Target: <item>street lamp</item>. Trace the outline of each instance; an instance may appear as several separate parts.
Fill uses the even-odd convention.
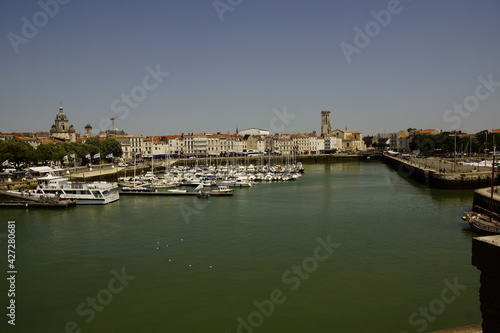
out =
[[[449,136],[454,136],[454,157],[453,172],[457,171],[456,170],[456,147],[457,143],[456,138],[457,137],[456,132],[452,135]]]

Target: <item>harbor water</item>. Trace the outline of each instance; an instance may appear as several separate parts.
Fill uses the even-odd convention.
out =
[[[8,220],[16,220],[16,327],[8,325],[4,314],[1,326],[13,332],[215,332],[275,332],[425,332],[481,322],[478,299],[479,273],[471,264],[471,239],[475,236],[461,219],[461,208],[471,207],[473,191],[433,190],[403,178],[387,166],[377,161],[322,164],[305,164],[305,174],[297,181],[256,184],[250,188],[236,189],[233,197],[214,197],[204,201],[193,197],[160,197],[122,196],[118,202],[103,206],[83,206],[62,210],[2,210],[2,233],[6,234]],[[6,237],[1,239],[3,263],[6,262]],[[2,309],[7,307],[6,297],[2,297]]]

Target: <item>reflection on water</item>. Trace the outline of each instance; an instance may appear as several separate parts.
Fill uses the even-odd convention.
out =
[[[253,332],[416,332],[418,328],[409,321],[410,315],[440,295],[444,280],[456,278],[469,287],[429,325],[429,331],[479,322],[478,287],[480,274],[470,264],[470,232],[462,230],[464,226],[460,218],[460,207],[470,205],[473,194],[468,192],[431,190],[402,178],[383,164],[371,161],[306,165],[306,172],[300,181],[257,185],[250,188],[238,189],[233,197],[210,198],[208,204],[201,206],[193,198],[173,197],[122,197],[119,202],[106,206],[82,206],[62,211],[8,210],[9,219],[17,221],[19,275],[18,312],[19,330],[25,332],[62,332],[67,322],[75,322],[83,332],[237,332],[242,318]],[[117,293],[89,323],[76,311],[78,305],[107,288],[113,270],[122,270],[136,277],[121,293]],[[325,261],[313,260],[319,237],[340,245]],[[274,303],[273,313],[266,317],[256,304],[268,304],[274,290],[282,291],[281,304]],[[299,281],[300,287],[291,289]],[[187,224],[186,212],[190,213]]]

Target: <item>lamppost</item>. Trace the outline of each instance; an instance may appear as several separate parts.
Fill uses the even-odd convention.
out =
[[[453,172],[457,171],[456,170],[456,146],[457,144],[456,139],[457,135],[455,131],[454,134],[449,136],[454,136],[454,155]]]

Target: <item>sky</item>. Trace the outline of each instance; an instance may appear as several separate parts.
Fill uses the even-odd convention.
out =
[[[88,123],[96,133],[111,126],[110,118],[117,116],[116,127],[130,134],[157,135],[203,132],[233,133],[238,129],[256,128],[267,129],[274,133],[320,132],[322,109],[331,111],[332,127],[361,132],[365,135],[403,130],[407,128],[457,130],[472,133],[500,127],[500,4],[493,0],[427,0],[344,0],[170,0],[120,1],[72,0],[0,1],[0,132],[24,132],[49,131],[61,102],[70,122],[80,134]]]

